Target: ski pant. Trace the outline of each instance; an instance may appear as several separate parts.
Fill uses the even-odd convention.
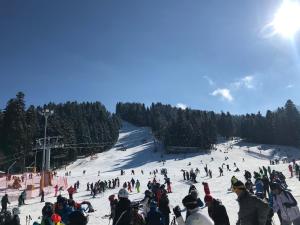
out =
[[[170,215],[168,214],[163,214],[162,218],[163,220],[163,224],[165,225],[169,225],[170,223]]]
[[[283,220],[281,221],[281,225],[300,225],[300,217],[298,218],[293,221],[287,221]]]

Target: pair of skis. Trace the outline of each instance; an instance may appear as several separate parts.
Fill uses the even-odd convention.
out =
[[[31,215],[26,215],[26,225],[30,225],[32,220]]]

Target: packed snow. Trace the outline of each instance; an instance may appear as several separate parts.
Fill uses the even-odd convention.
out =
[[[258,167],[268,166],[271,159],[288,157],[290,159],[294,158],[299,159],[299,149],[289,147],[260,145],[245,143],[238,140],[226,141],[218,143],[215,150],[208,154],[164,154],[161,147],[154,139],[149,128],[141,127],[136,127],[128,123],[124,122],[120,133],[118,142],[115,147],[103,153],[99,153],[95,159],[87,158],[79,159],[65,168],[58,171],[58,175],[64,176],[66,171],[71,171],[71,176],[68,177],[68,184],[72,185],[79,179],[80,185],[78,192],[74,194],[74,200],[78,202],[85,200],[90,201],[96,211],[89,214],[89,225],[99,225],[109,224],[109,220],[101,217],[110,213],[110,208],[108,198],[109,195],[118,193],[119,189],[109,189],[105,192],[93,198],[86,189],[87,182],[95,182],[99,180],[107,180],[120,177],[120,188],[125,181],[130,181],[132,177],[141,181],[141,193],[137,193],[135,189],[129,196],[130,200],[139,200],[143,198],[147,182],[154,179],[149,173],[155,169],[167,168],[172,184],[172,189],[173,193],[168,194],[170,201],[170,209],[178,205],[183,208],[181,201],[188,193],[189,186],[193,183],[188,181],[184,181],[181,170],[187,170],[199,168],[200,172],[197,178],[198,183],[195,184],[199,192],[199,196],[203,201],[204,195],[202,181],[209,182],[211,193],[214,198],[220,199],[227,209],[231,224],[235,224],[239,207],[236,200],[237,196],[233,193],[228,191],[231,185],[230,180],[233,175],[240,179],[244,182],[244,170],[254,171],[258,171]],[[26,205],[21,207],[21,224],[25,224],[26,216],[31,215],[32,221],[40,221],[42,207],[45,203],[40,203],[40,198],[26,200]],[[290,178],[288,171],[288,164],[281,163],[278,165],[271,165],[271,169],[282,171],[287,178],[287,183],[292,192],[297,200],[300,201],[300,191],[299,186],[300,182],[296,177]],[[224,167],[224,176],[219,177],[219,168],[224,163],[230,165],[231,171],[227,171]],[[205,176],[204,166],[207,164],[212,171],[213,178],[211,179]],[[45,197],[45,201],[55,202],[54,191],[53,187],[53,192]],[[156,179],[161,182],[164,182],[163,176],[158,173]],[[234,168],[234,162],[240,170],[240,172],[233,172]],[[119,174],[121,169],[125,170],[126,174],[122,176]],[[17,202],[11,202],[10,209],[17,205]],[[135,169],[135,176],[130,175],[131,169]],[[68,197],[66,189],[62,195]],[[279,224],[276,214],[275,217],[275,223]],[[126,148],[126,151],[121,151],[119,147]],[[207,207],[202,210],[207,214]],[[165,166],[162,162],[161,159],[165,160]],[[145,175],[140,174],[142,169]],[[87,171],[83,176],[83,170]],[[226,155],[229,159],[225,161]],[[100,176],[97,175],[100,170]]]

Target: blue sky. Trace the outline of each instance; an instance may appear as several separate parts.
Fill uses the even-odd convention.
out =
[[[105,0],[65,0],[43,1],[1,0],[0,5],[0,108],[4,108],[8,99],[15,96],[16,92],[23,91],[26,95],[27,104],[39,105],[50,102],[64,102],[69,100],[86,101],[101,101],[110,111],[114,111],[117,101],[131,101],[147,103],[160,102],[175,105],[180,104],[197,109],[220,111],[229,111],[236,114],[274,109],[284,104],[287,99],[292,99],[295,103],[300,104],[299,88],[300,84],[300,32],[292,40],[284,38],[279,35],[267,36],[264,28],[271,22],[282,1],[276,0],[248,0],[244,1],[232,0],[221,1],[217,0],[204,1],[194,0],[185,1],[179,0],[122,0],[117,1]]]

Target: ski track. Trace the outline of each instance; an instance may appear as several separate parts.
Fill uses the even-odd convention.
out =
[[[170,207],[174,207],[179,204],[183,209],[181,202],[183,198],[188,192],[189,187],[191,183],[183,180],[181,169],[189,170],[199,168],[200,172],[197,178],[198,183],[195,184],[199,192],[199,196],[203,201],[204,195],[202,183],[204,181],[209,183],[211,193],[214,198],[221,199],[227,210],[231,224],[235,224],[239,207],[234,193],[228,192],[230,185],[230,180],[233,175],[240,179],[244,182],[244,170],[246,169],[252,172],[260,166],[269,166],[269,159],[275,157],[280,158],[288,155],[299,159],[299,149],[288,147],[279,147],[268,145],[257,145],[250,143],[239,143],[235,141],[224,142],[217,145],[217,150],[207,154],[195,154],[163,155],[166,162],[164,166],[160,163],[162,151],[154,152],[154,141],[149,128],[142,127],[136,127],[128,123],[124,122],[119,137],[117,145],[122,144],[127,147],[127,151],[120,151],[114,148],[106,152],[97,154],[98,158],[93,160],[89,158],[79,159],[67,167],[67,171],[72,171],[72,176],[68,177],[68,184],[72,186],[78,179],[80,182],[80,188],[74,196],[74,200],[80,202],[84,200],[90,201],[96,210],[96,212],[89,214],[89,225],[104,225],[109,223],[108,219],[100,218],[103,216],[110,213],[110,208],[108,200],[108,196],[112,194],[117,194],[119,189],[108,190],[103,194],[98,195],[93,199],[86,190],[86,183],[118,177],[120,178],[120,187],[125,181],[129,181],[133,177],[140,180],[141,184],[141,193],[136,193],[135,189],[129,196],[130,200],[138,200],[143,198],[143,193],[146,189],[146,183],[154,178],[148,174],[154,169],[168,168],[168,175],[171,180],[173,193],[169,194],[170,203]],[[26,215],[31,215],[32,221],[40,221],[41,211],[44,204],[39,202],[39,198],[26,200],[27,205],[21,207],[21,224],[26,224]],[[288,171],[288,164],[271,165],[271,169],[282,171],[287,178],[287,183],[295,196],[300,202],[300,192],[299,188],[300,182],[295,178],[290,178]],[[220,177],[218,168],[222,163],[229,164],[231,171],[227,172],[224,166],[224,176]],[[204,176],[204,167],[206,163],[211,170],[214,178],[210,179]],[[45,201],[55,202],[56,198],[53,197],[54,193],[45,197]],[[240,169],[239,173],[233,172],[233,165],[234,161]],[[120,169],[125,168],[126,174],[120,177]],[[57,172],[62,176],[67,172],[63,169]],[[159,173],[157,180],[163,182],[163,177]],[[131,168],[135,170],[135,176],[130,176]],[[9,207],[10,209],[16,206],[17,202],[13,202]],[[274,215],[275,223],[279,224],[277,215]],[[224,153],[231,144],[233,149],[229,148],[228,153]],[[67,192],[63,191],[63,196],[67,196]],[[202,210],[207,214],[207,207]],[[144,175],[141,174],[141,169],[144,169]],[[225,156],[230,157],[225,162]],[[215,161],[210,161],[212,156]],[[187,166],[190,161],[192,166]],[[83,170],[87,173],[83,176]],[[199,163],[202,159],[203,164]],[[100,176],[97,175],[100,170]],[[142,142],[146,139],[146,143]]]

